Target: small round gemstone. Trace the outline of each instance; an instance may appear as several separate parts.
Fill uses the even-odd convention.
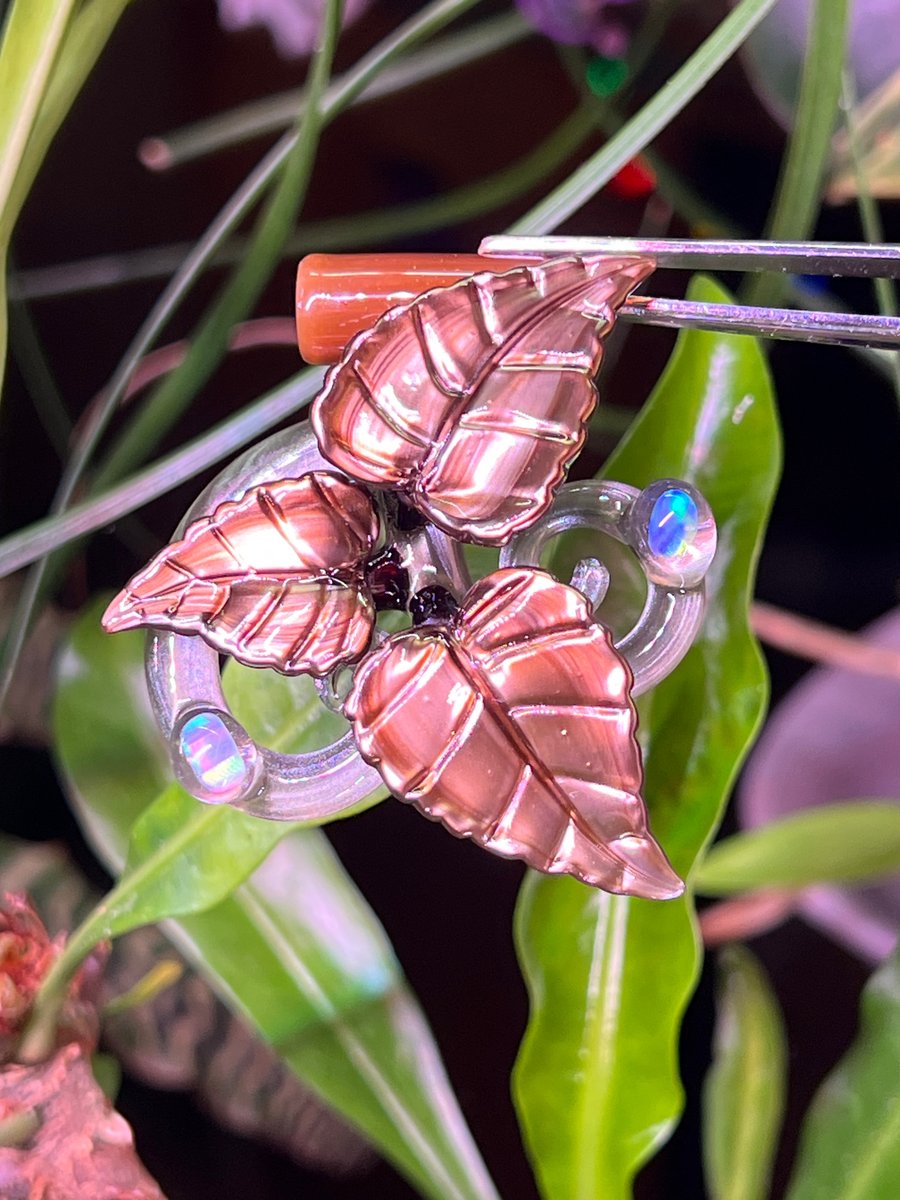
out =
[[[233,736],[222,719],[216,713],[204,712],[191,717],[183,726],[180,736],[180,749],[185,762],[203,787],[212,792],[224,792],[231,791],[244,781],[247,771],[247,767]]]
[[[413,620],[413,624],[417,625],[430,621],[450,621],[458,611],[459,605],[448,589],[435,585],[423,589],[416,593],[409,605],[409,610]]]
[[[693,542],[697,533],[699,521],[698,507],[693,497],[682,489],[669,488],[660,495],[653,506],[648,523],[647,538],[649,549],[653,554],[666,558],[680,556]]]
[[[392,547],[382,551],[367,562],[365,570],[365,579],[378,611],[397,610],[402,611],[406,609],[409,597],[409,573],[402,564],[397,550]]]

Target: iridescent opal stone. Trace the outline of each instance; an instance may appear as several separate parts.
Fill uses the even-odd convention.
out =
[[[234,738],[222,719],[216,713],[202,712],[190,718],[183,726],[180,737],[180,747],[183,758],[202,786],[209,791],[219,793],[232,791],[244,781],[247,771],[247,767]]]
[[[696,538],[699,522],[698,506],[692,496],[682,489],[669,488],[660,495],[653,506],[648,523],[647,538],[650,551],[655,555],[668,558],[683,554]]]

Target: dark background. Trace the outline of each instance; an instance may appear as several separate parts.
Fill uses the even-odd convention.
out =
[[[24,268],[196,237],[257,159],[261,146],[244,147],[164,175],[150,175],[135,159],[138,140],[302,80],[303,65],[279,60],[264,32],[223,35],[208,0],[140,0],[130,8],[50,155],[24,213],[15,242],[16,262]],[[330,831],[345,863],[383,921],[430,1019],[471,1127],[505,1200],[527,1200],[535,1195],[508,1094],[509,1074],[526,1019],[526,1003],[509,932],[521,870],[463,845],[401,806],[389,802]],[[770,353],[785,430],[785,472],[760,569],[759,597],[854,630],[897,603],[897,425],[894,399],[887,384],[844,350],[780,345]],[[520,157],[548,134],[573,105],[573,94],[550,43],[537,38],[407,94],[354,109],[326,133],[304,217],[314,220],[422,197],[474,180]],[[245,1195],[399,1199],[413,1194],[385,1164],[358,1180],[339,1182],[308,1174],[265,1149],[222,1133],[185,1097],[162,1095],[126,1081],[119,1107],[136,1128],[139,1151],[171,1200]],[[704,197],[758,236],[764,226],[784,139],[763,111],[736,62],[725,68],[658,143]],[[817,1084],[854,1036],[857,996],[867,968],[796,920],[755,942],[784,1005],[791,1046],[791,1095],[777,1180],[783,1185],[803,1110]],[[76,418],[105,381],[162,286],[154,282],[34,304],[33,315],[70,413]],[[642,1200],[702,1197],[697,1095],[709,1058],[713,983],[707,969],[684,1026],[683,1069],[689,1101],[682,1125],[637,1185]],[[0,490],[4,533],[45,514],[59,470],[13,369],[10,396],[0,417]],[[43,751],[4,748],[2,825],[11,832],[34,838],[65,836],[85,862],[85,852]],[[168,444],[183,441],[287,377],[299,364],[290,349],[236,355],[223,366]],[[605,387],[618,404],[639,406],[672,348],[669,333],[633,331]],[[103,532],[69,575],[62,601],[77,607],[94,588],[119,586],[138,564],[112,532]],[[665,80],[722,14],[713,4],[686,6],[645,80],[649,91]],[[569,224],[570,232],[631,233],[639,226],[645,205],[603,193]],[[416,6],[382,0],[342,40],[337,69],[350,64]],[[526,204],[454,229],[407,241],[403,248],[473,250],[482,234],[500,231]],[[143,518],[162,541],[203,483],[199,479],[151,506]],[[270,283],[257,314],[290,315],[294,262],[284,262]],[[222,278],[212,272],[182,308],[165,339],[188,333]],[[859,235],[853,208],[825,211],[817,233],[821,238],[856,239]],[[781,696],[806,670],[799,662],[771,653],[774,696]],[[865,284],[841,290],[864,310],[873,304]],[[897,205],[885,207],[888,239],[900,237]],[[658,285],[676,293],[682,282],[674,274]],[[580,461],[577,472],[589,474],[598,463]]]

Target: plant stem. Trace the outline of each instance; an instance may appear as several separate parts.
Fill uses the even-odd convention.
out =
[[[71,936],[40,985],[30,1018],[17,1048],[17,1060],[23,1063],[41,1062],[49,1055],[55,1041],[60,1012],[72,978],[84,958],[104,935],[98,932],[98,916],[105,907],[105,901],[101,901]]]
[[[900,680],[900,651],[867,641],[862,637],[757,600],[751,607],[751,624],[756,635],[761,641],[794,656],[818,663],[878,677]]]
[[[284,255],[291,258],[308,252],[339,250],[359,245],[362,237],[370,245],[447,227],[481,216],[520,197],[561,166],[595,130],[596,118],[587,106],[582,106],[565,119],[543,142],[519,160],[475,182],[423,200],[300,225],[284,247]],[[31,300],[66,295],[156,278],[170,273],[190,249],[188,244],[172,244],[119,255],[108,255],[22,272],[14,280],[10,292],[18,298]],[[247,242],[243,239],[231,243],[210,263],[210,267],[234,264],[247,256]]]
[[[171,490],[253,442],[308,404],[321,385],[322,373],[317,369],[310,368],[197,438],[106,491],[72,506],[64,513],[44,518],[0,541],[0,578],[64,546],[104,527]]]
[[[85,426],[63,474],[50,512],[53,516],[67,509],[89,462],[120,401],[132,373],[220,245],[272,181],[295,146],[296,134],[288,134],[277,143],[245,180],[193,248],[185,263],[170,281],[128,347],[108,386],[105,403]],[[330,118],[345,108],[390,61],[430,36],[471,7],[477,0],[435,0],[362,58],[323,101],[324,114]],[[43,593],[49,565],[45,562],[36,565],[23,585],[0,657],[0,711],[4,704],[35,606]]]
[[[206,383],[227,350],[231,330],[255,304],[277,262],[308,188],[324,123],[322,102],[340,32],[343,0],[327,0],[321,44],[309,71],[308,96],[295,140],[281,176],[253,234],[247,254],[192,336],[185,360],[163,380],[146,401],[109,452],[94,479],[94,486],[100,489],[121,477],[157,445],[164,431],[171,426],[197,391]]]
[[[849,70],[844,71],[841,103],[848,143],[848,150],[856,179],[857,204],[863,235],[869,243],[884,241],[884,231],[879,207],[871,192],[863,163],[856,124],[855,111],[857,100],[855,81]],[[881,314],[896,316],[898,312],[898,300],[894,280],[878,277],[873,281],[876,300]],[[900,351],[891,354],[892,366],[892,380],[898,405],[900,405]]]
[[[12,302],[9,312],[9,326],[11,350],[36,414],[52,447],[60,461],[64,461],[73,427],[39,338],[27,305],[22,302]]]
[[[841,91],[850,0],[813,0],[810,12],[810,25],[793,130],[783,160],[774,203],[767,222],[765,237],[775,240],[806,240],[812,234],[821,202],[822,187]],[[783,283],[778,276],[761,274],[750,280],[742,291],[743,303],[769,306],[778,304],[784,293]]]
[[[21,207],[23,192],[16,182],[27,160],[29,143],[42,106],[76,0],[13,0],[2,29],[0,45],[0,92],[5,100],[0,123],[0,245],[6,246]]]
[[[632,158],[646,147],[671,121],[734,53],[778,0],[741,0],[670,80],[594,155],[589,159],[562,184],[512,226],[509,233],[526,235],[544,235],[557,228],[592,197]]]
[[[736,941],[744,941],[763,934],[779,926],[793,914],[801,897],[801,893],[795,890],[773,888],[746,893],[717,902],[703,909],[698,916],[700,932],[705,948],[710,949]]]
[[[297,120],[307,100],[306,88],[301,87],[254,101],[175,131],[148,139],[140,148],[140,157],[150,169],[167,170],[262,136],[283,131]],[[457,33],[451,34],[416,52],[405,56],[374,79],[354,98],[353,105],[384,97],[451,71],[506,47],[535,33],[517,12],[509,12],[487,20]]]

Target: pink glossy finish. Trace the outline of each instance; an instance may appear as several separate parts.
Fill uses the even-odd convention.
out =
[[[391,309],[368,331],[354,338],[313,404],[312,421],[324,456],[349,475],[371,484],[399,489],[433,523],[457,539],[499,545],[540,517],[584,442],[587,421],[598,399],[594,380],[617,308],[654,266],[641,258],[571,258],[520,267],[501,274],[479,273],[452,286],[432,289],[411,303]]]
[[[366,492],[325,472],[313,472],[298,479],[267,483],[219,506],[212,515],[191,523],[182,539],[168,546],[121,591],[105,612],[102,625],[109,633],[142,625],[201,637],[214,648],[252,666],[274,668],[286,674],[326,674],[337,665],[358,659],[368,647],[374,623],[374,608],[363,578],[363,564],[378,540],[380,524]]]
[[[472,587],[456,619],[421,626],[394,635],[360,665],[345,708],[363,757],[378,769],[391,791],[455,833],[503,856],[520,858],[541,871],[569,874],[608,891],[662,900],[682,894],[683,885],[647,828],[647,815],[641,796],[642,770],[629,668],[613,647],[609,633],[592,618],[584,596],[536,568],[512,568],[495,572]]]

